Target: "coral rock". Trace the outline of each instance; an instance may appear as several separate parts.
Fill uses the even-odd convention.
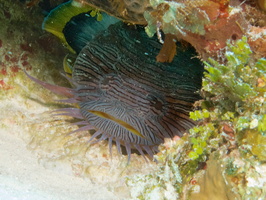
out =
[[[78,2],[92,6],[104,11],[111,15],[115,16],[127,22],[133,23],[136,24],[146,24],[145,17],[144,19],[143,13],[148,10],[151,10],[152,8],[149,2],[149,0],[75,0]]]

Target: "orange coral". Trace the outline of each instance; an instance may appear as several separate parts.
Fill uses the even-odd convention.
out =
[[[266,27],[261,28],[259,27],[253,27],[253,25],[250,29],[249,35],[250,35],[248,42],[250,44],[252,51],[256,52],[258,58],[262,57],[266,57],[266,35],[262,33],[266,33]]]
[[[249,24],[241,10],[240,4],[235,1],[221,0],[202,0],[188,1],[185,0],[181,1],[165,1],[153,7],[153,10],[146,13],[145,17],[148,22],[148,26],[147,30],[152,35],[158,27],[157,24],[160,23],[160,29],[164,31],[164,33],[170,33],[176,36],[176,38],[185,40],[186,41],[196,48],[197,51],[204,60],[208,59],[210,57],[223,58],[222,54],[228,40],[232,40],[233,41],[239,39],[248,32]],[[231,7],[232,8],[238,8],[229,11],[229,2]]]

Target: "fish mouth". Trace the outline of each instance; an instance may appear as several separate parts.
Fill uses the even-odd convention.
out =
[[[126,129],[133,134],[143,138],[145,138],[145,136],[143,135],[136,129],[128,123],[109,114],[101,111],[93,110],[89,110],[87,111],[102,118],[110,120],[118,124]]]

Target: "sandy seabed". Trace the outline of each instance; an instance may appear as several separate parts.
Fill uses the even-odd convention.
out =
[[[92,199],[96,200],[115,199],[120,199],[116,195],[109,191],[104,186],[91,183],[88,179],[84,179],[80,177],[71,176],[63,173],[59,173],[45,168],[39,164],[36,158],[31,151],[28,150],[24,141],[18,138],[11,133],[0,130],[0,199],[11,200],[43,200],[47,199],[52,200],[64,200],[85,199],[89,200]]]

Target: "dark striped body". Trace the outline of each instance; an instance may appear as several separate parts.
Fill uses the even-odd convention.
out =
[[[95,138],[99,139],[95,142],[107,139],[110,151],[114,141],[121,154],[121,144],[125,147],[130,160],[131,149],[137,149],[145,158],[143,150],[145,150],[151,157],[157,150],[158,145],[164,141],[164,138],[171,138],[175,136],[182,136],[185,131],[194,126],[194,122],[189,117],[189,113],[193,108],[193,103],[201,98],[197,92],[200,90],[203,73],[203,66],[199,60],[195,58],[196,54],[193,48],[185,48],[180,44],[177,45],[177,53],[172,63],[157,63],[155,58],[158,54],[162,46],[157,40],[157,38],[149,38],[146,34],[143,28],[128,26],[121,22],[112,25],[106,30],[101,32],[82,49],[77,58],[73,68],[72,79],[68,78],[75,88],[69,88],[58,86],[43,82],[25,73],[29,78],[51,91],[69,97],[61,102],[76,103],[80,106],[65,108],[57,110],[58,115],[68,115],[79,119],[81,121],[74,123],[82,127],[70,133],[91,130],[96,130],[88,142],[92,142]],[[79,46],[81,41],[80,37],[77,41]]]
[[[129,27],[119,22],[118,24],[112,25],[105,31],[87,44],[80,53],[75,63],[72,78],[77,86],[74,90],[74,98],[78,101],[81,114],[87,122],[98,130],[97,134],[102,135],[102,139],[109,139],[109,145],[112,140],[116,141],[117,145],[123,144],[129,152],[130,148],[145,149],[149,154],[149,149],[154,149],[167,137],[181,136],[187,129],[191,128],[194,124],[188,115],[192,108],[193,103],[201,97],[196,93],[201,87],[201,81],[203,73],[203,67],[199,60],[191,57],[196,55],[195,51],[190,48],[185,50],[179,43],[178,47],[177,54],[172,63],[157,63],[155,59],[162,45],[158,42],[156,38],[149,38],[142,28]],[[136,131],[142,135],[140,136],[131,131],[127,126],[131,126]],[[125,122],[126,125],[119,123],[119,120]],[[112,120],[111,116],[117,120]]]

